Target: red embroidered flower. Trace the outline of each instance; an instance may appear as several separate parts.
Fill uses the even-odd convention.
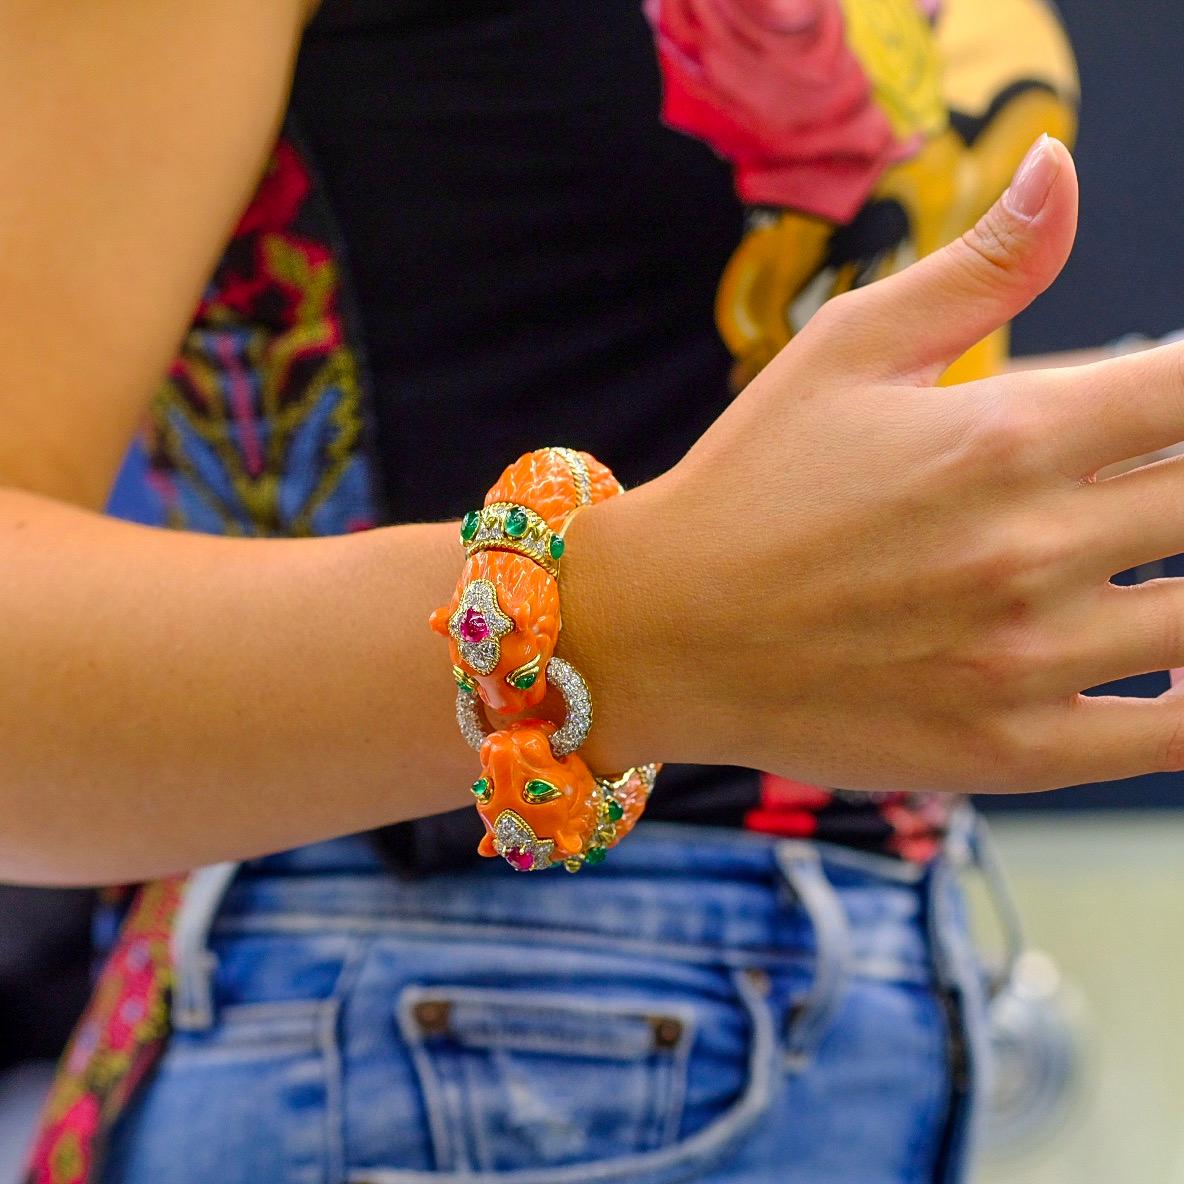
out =
[[[282,138],[278,144],[257,192],[241,219],[232,236],[236,238],[264,229],[284,227],[292,222],[310,190],[311,181],[307,170],[293,146]]]

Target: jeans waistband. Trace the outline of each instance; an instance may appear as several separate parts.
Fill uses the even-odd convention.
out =
[[[694,871],[701,875],[758,878],[776,876],[775,849],[787,842],[774,836],[727,827],[714,827],[667,822],[641,822],[627,840],[611,850],[609,859],[590,874],[599,879],[644,873],[659,875]],[[264,857],[241,865],[240,877],[304,875],[388,873],[376,848],[366,835],[359,833]],[[889,856],[821,842],[810,843],[834,875],[855,880],[868,878],[907,884],[918,884],[926,875],[926,867]],[[459,875],[517,879],[499,860],[489,859],[465,868]],[[455,877],[455,872],[422,877],[425,882],[437,883]],[[565,878],[555,871],[548,876]],[[527,877],[537,883],[541,876]]]
[[[205,914],[215,933],[421,933],[425,939],[480,935],[508,942],[549,940],[570,945],[611,943],[620,950],[697,960],[789,962],[814,956],[818,942],[817,912],[839,914],[857,964],[878,964],[897,977],[927,980],[932,968],[925,926],[930,868],[818,844],[685,825],[644,823],[599,866],[574,876],[558,870],[525,876],[492,859],[451,874],[401,880],[388,873],[364,836],[336,840],[231,868],[207,869],[191,885],[195,917]]]

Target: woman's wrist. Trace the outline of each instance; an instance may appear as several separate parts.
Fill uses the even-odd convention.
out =
[[[606,772],[658,760],[676,759],[669,749],[673,738],[673,697],[665,680],[665,637],[672,614],[663,597],[668,583],[659,576],[646,543],[653,535],[653,486],[646,486],[585,508],[575,517],[568,531],[563,576],[563,625],[559,653],[584,673],[593,697],[595,717],[585,749],[590,767]]]

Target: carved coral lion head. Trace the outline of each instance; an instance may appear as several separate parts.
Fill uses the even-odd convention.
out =
[[[501,855],[518,870],[538,870],[580,853],[595,826],[595,779],[579,756],[554,757],[549,742],[556,725],[546,721],[520,721],[487,737],[481,751],[482,774],[477,786],[477,808],[487,831],[478,848],[484,856]]]
[[[435,610],[430,619],[431,628],[449,641],[452,663],[473,681],[483,702],[494,711],[516,715],[539,706],[547,691],[544,673],[555,648],[560,624],[558,587],[553,577],[531,560],[510,552],[482,551],[467,560],[461,581],[449,604]]]

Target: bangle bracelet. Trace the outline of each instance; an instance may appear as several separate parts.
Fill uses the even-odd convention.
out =
[[[641,766],[612,777],[596,777],[577,754],[592,725],[592,699],[580,671],[554,653],[561,627],[558,587],[567,529],[581,508],[623,491],[611,472],[589,455],[565,448],[549,448],[526,454],[503,472],[480,508],[465,515],[459,532],[467,558],[451,602],[432,613],[430,627],[448,640],[456,686],[456,717],[463,739],[481,755],[481,774],[472,789],[486,832],[478,850],[485,856],[500,855],[518,871],[540,870],[562,863],[570,872],[600,862],[641,817],[659,766]],[[536,712],[552,685],[563,695],[563,720],[518,719],[499,731],[486,732],[483,706],[513,717]]]

